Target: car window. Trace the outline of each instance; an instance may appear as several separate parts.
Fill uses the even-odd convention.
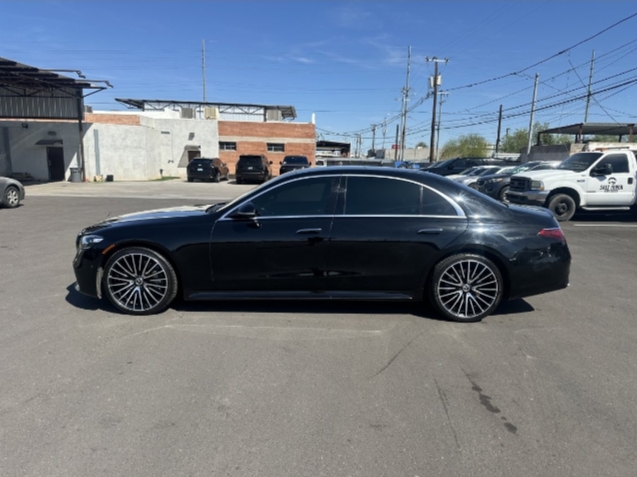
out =
[[[418,184],[398,179],[372,177],[350,176],[347,182],[347,188],[344,211],[344,215],[431,215],[458,216],[457,212],[451,203],[439,194]]]
[[[606,164],[610,164],[612,168],[612,173],[629,173],[629,168],[627,156],[624,154],[611,154],[602,159],[598,165],[604,166]]]
[[[421,207],[420,214],[422,215],[445,216],[457,216],[458,214],[452,204],[441,195],[425,187],[422,187]]]
[[[473,163],[469,164],[466,159],[459,159],[455,161],[454,161],[452,165],[453,169],[465,169],[469,167],[470,166],[474,166],[479,164]]]
[[[197,158],[190,161],[190,162],[193,166],[210,165],[212,161],[210,159]]]
[[[334,177],[319,177],[287,182],[256,197],[252,201],[256,208],[258,216],[264,217],[309,216],[330,214],[331,194]]]

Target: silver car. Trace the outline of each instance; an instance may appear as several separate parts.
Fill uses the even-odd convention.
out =
[[[25,197],[25,189],[21,183],[13,179],[5,177],[0,177],[0,207],[13,208],[17,207]]]

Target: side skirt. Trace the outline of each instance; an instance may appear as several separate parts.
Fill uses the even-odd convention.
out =
[[[202,292],[186,293],[185,299],[191,301],[251,300],[355,300],[364,301],[415,301],[413,296],[407,293],[401,292],[356,292],[334,291],[316,292],[294,291],[215,291],[211,292]]]

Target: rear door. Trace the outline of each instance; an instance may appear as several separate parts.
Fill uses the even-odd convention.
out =
[[[331,278],[330,289],[360,295],[393,292],[411,295],[418,287],[425,271],[439,252],[466,230],[467,222],[461,209],[450,200],[433,190],[421,184],[400,178],[368,175],[344,175],[345,188],[341,191],[337,213],[334,217],[329,250],[328,267]]]

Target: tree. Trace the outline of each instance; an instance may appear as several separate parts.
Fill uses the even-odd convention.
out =
[[[422,142],[418,142],[415,147],[418,148],[426,148],[429,146],[426,143],[421,141]]]
[[[616,143],[620,142],[618,136],[608,135],[594,135],[587,139],[591,142],[612,143]],[[623,137],[621,142],[627,142],[628,138],[627,137]]]
[[[519,153],[527,148],[528,140],[528,128],[521,128],[516,130],[511,134],[506,135],[502,143],[501,152]],[[542,145],[550,145],[567,144],[572,142],[570,135],[560,134],[555,134],[551,135],[542,135]],[[550,127],[549,123],[535,123],[533,127],[532,141],[532,145],[536,144],[538,132],[549,129]]]
[[[443,147],[441,153],[441,159],[445,159],[457,157],[486,157],[488,152],[488,141],[482,136],[478,134],[470,134],[466,135],[462,135],[457,138],[448,140]]]

